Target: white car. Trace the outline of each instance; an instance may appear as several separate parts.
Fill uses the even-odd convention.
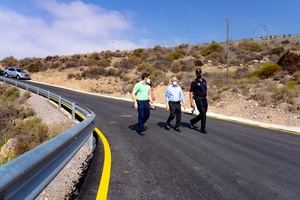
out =
[[[30,79],[30,75],[21,68],[13,67],[7,67],[4,71],[4,76],[8,78],[10,77],[20,79]]]

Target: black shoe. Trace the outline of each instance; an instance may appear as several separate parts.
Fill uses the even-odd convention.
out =
[[[204,130],[199,131],[203,134],[207,134],[207,132],[208,131]]]
[[[171,128],[169,124],[168,123],[165,127],[166,130],[170,130],[170,128]]]
[[[190,121],[190,128],[192,129],[196,129],[195,125]]]
[[[177,127],[173,129],[177,132],[181,132],[181,130]]]
[[[145,134],[145,130],[137,132],[142,136],[146,135]]]

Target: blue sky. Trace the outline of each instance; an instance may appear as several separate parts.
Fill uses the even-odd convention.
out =
[[[139,27],[145,27],[147,31],[144,36],[153,38],[159,41],[167,41],[176,37],[196,43],[200,41],[223,40],[226,38],[225,20],[228,16],[231,22],[231,38],[241,38],[264,35],[266,31],[270,34],[293,33],[300,32],[298,24],[300,19],[299,14],[300,4],[300,0],[288,0],[284,1],[280,0],[159,0],[153,0],[149,1],[143,0],[133,0],[129,1],[115,0],[103,0],[97,1],[93,0],[93,4],[97,2],[106,8],[132,12],[136,14],[134,20]],[[264,24],[266,28],[265,32]]]
[[[277,0],[208,0],[204,1],[198,0],[107,0],[91,0],[73,1],[67,0],[63,1],[57,0],[1,0],[0,5],[2,15],[0,14],[0,32],[8,30],[7,37],[3,36],[1,40],[8,45],[24,44],[23,48],[32,48],[32,51],[24,51],[12,47],[0,49],[0,57],[14,54],[18,57],[33,56],[45,56],[49,54],[67,54],[98,51],[108,49],[131,49],[139,47],[150,47],[157,44],[171,46],[181,43],[197,43],[208,42],[213,40],[222,41],[226,39],[226,18],[230,18],[230,37],[233,39],[246,38],[271,34],[299,33],[299,15],[300,1],[296,0],[281,1]],[[9,19],[5,19],[5,16],[11,16],[11,24],[17,19],[13,27],[9,26]],[[16,36],[12,38],[11,32]]]

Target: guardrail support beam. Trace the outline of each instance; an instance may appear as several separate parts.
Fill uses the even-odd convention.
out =
[[[59,105],[59,109],[61,109],[61,96],[59,96],[58,101]]]
[[[75,121],[75,102],[73,102],[72,105],[72,120]]]

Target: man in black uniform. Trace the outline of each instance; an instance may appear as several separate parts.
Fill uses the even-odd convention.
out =
[[[207,132],[205,128],[206,124],[206,115],[208,107],[208,104],[206,96],[207,96],[207,84],[206,80],[202,78],[202,73],[201,69],[196,69],[195,74],[196,72],[196,78],[191,84],[189,96],[190,96],[190,103],[192,108],[195,108],[195,102],[199,113],[199,115],[194,118],[190,120],[191,128],[195,130],[195,124],[201,120],[201,133],[206,134]]]

